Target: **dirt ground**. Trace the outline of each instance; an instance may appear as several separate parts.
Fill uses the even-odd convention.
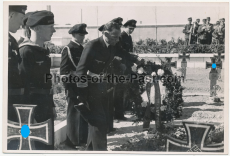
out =
[[[181,84],[185,87],[183,98],[184,102],[183,107],[183,115],[178,119],[176,121],[186,120],[198,122],[217,123],[223,123],[224,121],[224,80],[224,76],[223,69],[221,73],[222,80],[216,83],[222,88],[217,93],[221,100],[221,102],[216,103],[210,102],[209,97],[209,75],[210,69],[192,68],[187,68],[187,77],[184,83]],[[133,120],[136,118],[128,113],[124,116],[129,120],[125,121],[114,122],[114,128],[116,128],[116,131],[112,132],[107,136],[108,144],[108,150],[110,151],[117,147],[119,147],[123,144],[127,143],[131,140],[137,140],[150,137],[147,133],[142,131],[142,122],[134,125]],[[74,150],[66,146],[63,143],[57,148],[60,150]],[[153,120],[151,123],[151,128],[155,129],[155,123]],[[181,73],[173,68],[173,72]]]

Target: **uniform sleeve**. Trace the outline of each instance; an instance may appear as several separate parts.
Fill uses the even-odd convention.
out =
[[[88,43],[85,47],[80,58],[80,60],[77,67],[76,72],[77,76],[79,76],[80,77],[80,81],[78,82],[77,83],[77,87],[83,88],[88,87],[88,82],[86,78],[86,81],[82,80],[81,82],[81,76],[82,77],[84,77],[84,79],[87,77],[87,73],[91,64],[93,60],[93,55],[95,54],[93,54],[96,49],[96,45],[95,47],[92,43]]]
[[[19,51],[21,58],[22,59],[20,64],[19,65],[19,70],[22,77],[23,83],[24,81],[25,88],[29,89],[30,88],[30,84],[33,71],[34,64],[35,60],[34,62],[34,57],[32,53],[32,50],[28,48],[24,47],[26,48],[20,48]]]
[[[61,53],[61,58],[60,71],[60,75],[68,75],[69,73],[68,74],[69,69],[69,65],[68,60],[69,60],[67,48],[65,47],[63,50],[62,55]]]
[[[133,46],[132,37],[130,35],[131,40],[131,44],[130,47],[132,53],[133,51]]]
[[[136,63],[139,59],[139,57],[137,55],[133,54],[131,54],[125,50],[120,46],[117,46],[117,47],[116,51],[115,56],[118,56],[122,58],[122,60],[127,61],[125,60],[132,62],[132,63]]]
[[[126,41],[126,36],[123,34],[121,34],[121,36],[119,40],[120,43],[123,48],[124,49],[128,49],[129,46],[127,42]]]

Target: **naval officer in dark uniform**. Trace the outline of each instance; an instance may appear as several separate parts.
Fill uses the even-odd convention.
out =
[[[38,123],[46,121],[51,118],[52,124],[53,130],[51,134],[54,138],[54,119],[56,115],[54,102],[53,101],[52,83],[50,79],[46,81],[46,76],[50,74],[51,63],[51,59],[49,55],[49,50],[44,48],[44,42],[51,40],[51,37],[55,31],[54,26],[54,16],[52,12],[43,10],[45,11],[37,11],[32,13],[27,20],[26,24],[31,30],[31,35],[30,40],[27,40],[21,43],[19,51],[22,59],[19,68],[20,72],[24,81],[25,93],[27,96],[27,103],[36,105],[34,113],[34,118]],[[35,141],[35,148],[38,150],[54,150],[54,139],[52,145],[47,145],[43,143]]]
[[[136,27],[136,25],[137,21],[133,19],[132,20],[128,20],[124,25],[125,29],[121,34],[121,39],[122,47],[128,52],[133,52],[133,43],[131,35]]]
[[[79,88],[79,98],[83,103],[87,104],[88,110],[87,120],[89,124],[89,130],[87,144],[87,150],[91,150],[102,151],[107,150],[107,140],[106,136],[108,128],[110,121],[109,113],[110,113],[109,109],[107,92],[111,89],[107,82],[105,81],[97,83],[95,82],[88,82],[86,78],[87,76],[90,78],[95,77],[99,77],[103,74],[106,79],[108,71],[108,68],[114,59],[115,56],[122,57],[120,58],[129,57],[117,49],[116,43],[119,41],[119,37],[121,32],[119,24],[112,22],[108,22],[103,29],[103,36],[89,42],[85,47],[82,53],[76,72],[81,79],[77,84]],[[136,58],[132,59],[140,60]]]
[[[19,53],[18,44],[16,40],[10,33],[16,33],[19,28],[20,28],[21,22],[24,16],[25,16],[25,12],[28,6],[22,5],[11,6],[13,5],[9,6],[9,26],[8,47],[8,120],[16,122],[18,122],[17,114],[13,106],[13,104],[22,104],[23,102],[23,98],[24,90],[21,78],[19,71],[18,66],[21,60]],[[19,143],[19,141],[17,140],[12,140],[8,143],[7,148],[9,150],[16,150]]]
[[[112,100],[110,100],[114,107],[111,108],[111,114],[110,112],[111,118],[111,123],[110,121],[109,131],[113,131],[115,130],[113,127],[113,118],[116,119],[120,119],[124,120],[125,119],[124,114],[123,97],[124,84],[117,84],[115,88],[110,96]],[[119,65],[114,68],[115,69],[114,74],[119,75],[123,75],[126,69],[125,62],[126,58],[127,59],[131,57],[125,58],[124,56],[123,58],[120,62],[119,60]],[[122,47],[121,38],[119,38],[119,42],[116,43],[116,45],[118,53],[122,53],[125,54],[129,52],[127,51]],[[110,21],[116,23],[121,27],[123,26],[122,21],[124,20],[120,17],[119,17],[112,20]],[[101,26],[97,29],[102,32],[103,35],[104,31],[103,33],[104,27],[104,25]]]
[[[132,63],[133,66],[133,63],[139,63],[138,60],[141,62],[139,57],[138,56],[128,52],[125,48],[122,47],[122,43],[121,38],[119,38],[119,42],[116,43],[116,50],[117,48],[116,56],[118,56],[122,58],[115,66],[114,74],[119,75],[124,75],[125,72],[127,67],[126,66],[125,64],[128,62]],[[113,118],[117,120],[126,120],[126,119],[124,115],[125,108],[124,107],[124,91],[126,90],[125,86],[127,85],[118,83],[115,88],[113,96],[114,111],[114,113],[112,109],[110,115],[114,116]],[[110,21],[117,23],[121,28],[123,19],[119,17],[112,20]],[[109,131],[113,131],[113,120],[111,120]],[[101,25],[98,30],[102,32],[102,34],[104,33],[103,31],[104,25]],[[131,66],[129,67],[131,68]],[[129,70],[131,71],[131,69]]]
[[[90,109],[88,115],[87,120],[89,124],[89,130],[87,144],[87,150],[103,151],[107,151],[107,130],[109,122],[108,120],[109,116],[108,98],[107,95],[108,86],[106,82],[98,83],[91,83],[87,81],[78,81],[77,85],[79,89],[79,94],[80,94],[79,98],[84,104],[88,103],[87,107]],[[105,30],[103,36],[91,41],[87,43],[84,49],[77,67],[76,74],[80,77],[84,77],[88,75],[90,77],[99,77],[99,73],[105,75],[107,74],[106,68],[107,69],[109,65],[112,61],[115,55],[115,45],[119,39],[120,33],[120,28],[118,24],[111,22],[104,25]]]
[[[75,110],[74,105],[77,105],[79,102],[77,98],[78,94],[78,89],[76,83],[72,82],[68,82],[68,83],[63,82],[65,89],[68,104],[67,113],[67,138],[66,142],[69,146],[77,148],[81,145],[86,144],[87,140],[88,126],[87,122],[81,117],[80,113],[76,108]],[[60,68],[60,72],[61,76],[65,76],[70,79],[70,75],[73,76],[76,71],[76,68],[82,54],[83,48],[82,44],[84,40],[86,34],[89,34],[86,30],[87,25],[83,23],[81,24],[77,24],[72,27],[69,31],[69,35],[70,33],[72,35],[72,39],[68,45],[63,48]]]

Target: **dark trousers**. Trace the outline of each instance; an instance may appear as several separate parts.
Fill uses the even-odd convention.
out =
[[[200,40],[200,44],[209,44],[208,40]]]
[[[109,122],[109,107],[107,89],[107,84],[105,83],[99,83],[101,84],[93,83],[94,84],[89,83],[88,89],[89,87],[88,99],[87,99],[89,111],[88,115],[89,129],[87,143],[87,149],[85,150],[102,151],[106,151],[107,149],[107,133]]]
[[[53,100],[53,95],[51,94],[31,94],[28,101],[28,104],[37,105],[35,108],[34,115],[34,117],[37,123],[43,122],[49,120],[47,119],[51,119],[52,123],[52,125],[53,129],[49,135],[52,135],[53,140],[51,145],[47,145],[43,143],[38,141],[34,141],[35,149],[38,150],[54,150],[54,125],[53,108],[54,105]]]
[[[116,89],[115,87],[114,103],[115,112],[114,113],[114,117],[115,119],[119,119],[124,118],[124,94],[125,90],[123,89],[125,89],[124,84],[117,84]]]
[[[81,117],[81,113],[76,109],[74,108],[74,104],[75,105],[79,102],[76,97],[67,97],[68,106],[67,111],[67,139],[69,140],[72,145],[77,146],[82,144],[86,144],[87,140],[88,130],[88,123]]]
[[[115,93],[116,89],[114,89],[117,87],[113,87],[115,88],[109,92],[108,94],[108,98],[109,112],[109,119],[108,117],[109,122],[108,129],[108,133],[112,131],[113,131],[114,125],[113,126],[114,114],[114,105],[115,107],[114,103],[115,105],[114,101],[115,103],[114,99],[115,100],[114,96],[115,98]]]

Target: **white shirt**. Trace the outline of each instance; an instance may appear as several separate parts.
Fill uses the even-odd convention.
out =
[[[110,44],[106,42],[105,37],[103,34],[103,39],[107,47],[107,49]]]
[[[129,37],[131,35],[129,34],[125,31],[126,32]]]

